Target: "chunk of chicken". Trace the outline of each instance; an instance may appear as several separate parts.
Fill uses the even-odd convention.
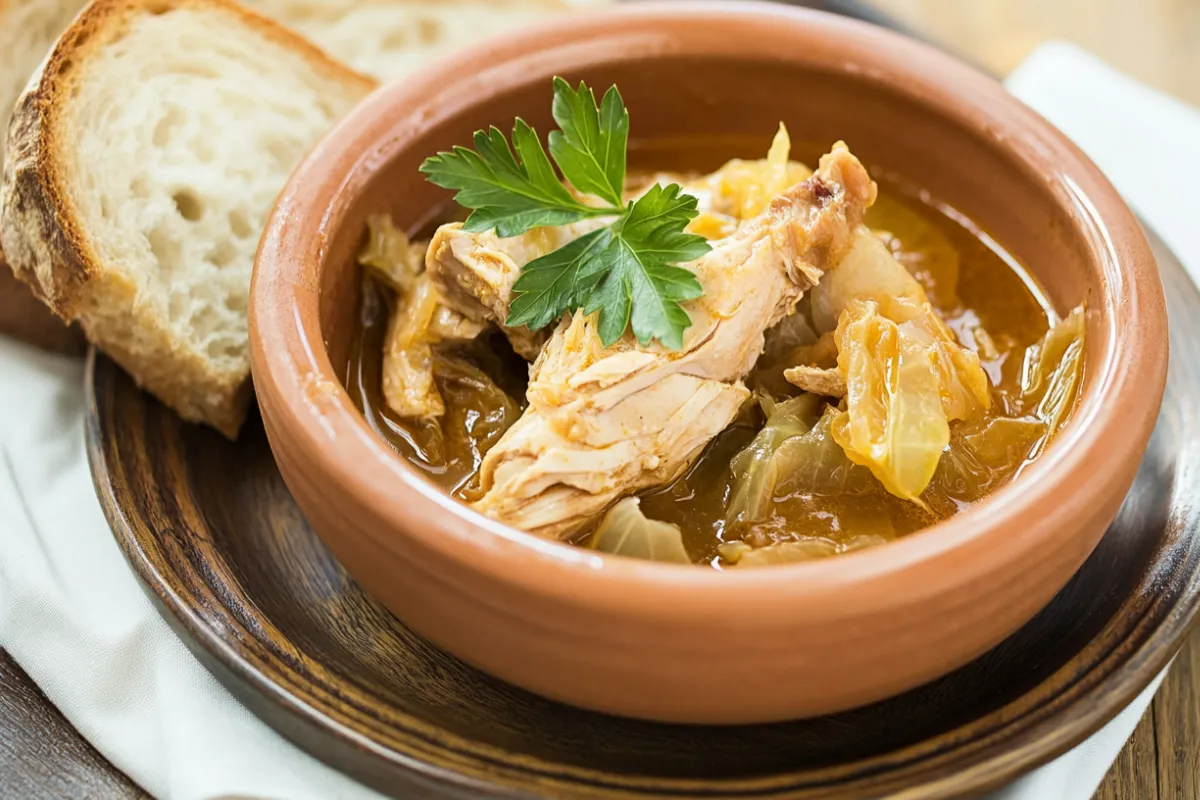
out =
[[[514,285],[522,266],[607,223],[607,220],[588,220],[570,225],[535,229],[517,237],[501,238],[493,232],[467,233],[460,222],[440,226],[429,246],[401,243],[395,237],[404,235],[382,223],[376,234],[393,238],[377,242],[377,247],[402,248],[403,258],[393,258],[386,268],[401,294],[398,312],[391,318],[385,348],[383,379],[385,400],[395,413],[410,418],[441,417],[445,408],[434,382],[432,349],[439,341],[472,339],[493,322],[504,332],[517,353],[531,362],[537,358],[548,336],[544,333],[503,326]],[[787,158],[790,144],[782,125],[765,160],[733,160],[708,175],[690,176],[674,173],[657,173],[627,189],[627,198],[637,197],[655,183],[678,183],[697,198],[700,214],[689,227],[692,231],[716,239],[732,233],[743,220],[758,215],[773,195],[809,176],[812,170]]]
[[[845,376],[837,368],[821,368],[805,365],[787,368],[783,373],[786,380],[793,385],[804,390],[815,394],[838,398],[844,397],[847,391]]]
[[[586,220],[571,225],[535,228],[518,236],[502,238],[493,231],[467,232],[461,223],[450,223],[438,227],[426,253],[425,267],[447,305],[468,319],[481,324],[495,322],[506,335],[516,352],[528,361],[536,359],[546,339],[543,332],[532,332],[523,327],[510,328],[501,324],[507,317],[513,287],[522,266],[565,245],[582,235],[605,225],[609,220]]]
[[[508,315],[514,285],[524,265],[559,248],[585,234],[610,223],[610,219],[585,220],[570,225],[535,229],[514,237],[501,238],[493,231],[477,233],[465,231],[461,222],[443,225],[436,231],[426,255],[426,268],[448,305],[472,321],[501,323]],[[731,160],[715,172],[697,176],[660,172],[626,186],[627,200],[641,195],[656,183],[679,183],[685,192],[697,197],[699,214],[688,229],[707,238],[722,238],[732,233],[742,221],[758,216],[772,197],[811,175],[811,169],[788,159],[790,142],[782,125],[765,160]],[[537,358],[547,337],[542,333],[500,325],[518,354],[531,361]]]
[[[877,188],[861,165],[840,142],[822,161],[816,174],[772,199],[758,217],[741,225],[734,234],[715,243],[713,251],[689,265],[704,287],[705,295],[684,305],[692,321],[679,351],[668,350],[656,343],[641,347],[629,333],[609,349],[601,346],[593,317],[579,312],[561,322],[532,369],[526,413],[487,454],[480,469],[484,496],[475,504],[477,509],[503,522],[545,537],[565,538],[621,497],[677,477],[717,433],[728,425],[749,394],[741,382],[762,352],[765,330],[793,311],[798,300],[849,248],[866,208],[874,201]]]

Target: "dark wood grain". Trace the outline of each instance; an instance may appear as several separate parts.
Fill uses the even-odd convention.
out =
[[[1094,800],[1159,800],[1158,777],[1154,765],[1157,749],[1155,738],[1155,717],[1153,709],[1147,709],[1135,730],[1111,768],[1094,796]]]
[[[0,649],[0,797],[27,800],[68,800],[75,798],[130,800],[148,797],[134,783],[117,771],[72,728],[70,724],[6,652]]]
[[[1152,710],[1157,738],[1156,765],[1148,764],[1141,769],[1147,772],[1157,765],[1158,785],[1161,798],[1175,800],[1197,800],[1200,796],[1200,693],[1197,689],[1197,678],[1200,674],[1200,636],[1192,636],[1178,655],[1174,666],[1157,695]]]
[[[1175,357],[1161,419],[1126,505],[1092,557],[1047,609],[998,648],[954,674],[896,698],[845,714],[788,724],[737,728],[672,727],[617,719],[556,705],[490,679],[430,647],[387,613],[350,579],[307,526],[279,477],[260,426],[252,421],[237,444],[178,420],[102,357],[92,361],[88,438],[95,479],[115,535],[161,611],[198,656],[256,713],[307,750],[394,796],[526,796],[535,790],[576,797],[697,795],[856,798],[905,791],[907,797],[954,797],[989,789],[1065,751],[1105,723],[1159,672],[1181,642],[1200,599],[1200,512],[1191,500],[1200,489],[1200,424],[1188,401],[1200,387],[1199,360]],[[1162,252],[1177,355],[1196,351],[1200,296],[1175,261]]]

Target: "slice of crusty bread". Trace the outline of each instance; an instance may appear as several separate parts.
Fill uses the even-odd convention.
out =
[[[1,169],[11,110],[24,87],[57,38],[85,4],[85,0],[0,0],[0,165]],[[72,353],[82,352],[85,342],[78,326],[68,326],[57,318],[20,283],[11,274],[0,249],[0,332],[46,349]]]
[[[432,57],[482,38],[568,10],[605,4],[610,0],[244,0],[247,4],[298,30],[333,55],[359,70],[383,80],[398,78],[425,64]]]
[[[124,367],[142,385],[189,420],[205,422],[231,437],[236,436],[250,400],[247,304],[253,258],[266,215],[294,166],[331,124],[374,87],[373,81],[334,61],[299,36],[229,0],[95,0],[68,28],[14,109],[0,203],[0,232],[10,264],[62,318],[80,320],[88,337]]]

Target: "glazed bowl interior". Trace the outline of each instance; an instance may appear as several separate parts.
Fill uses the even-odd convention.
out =
[[[415,630],[477,667],[546,696],[605,711],[670,721],[743,722],[794,718],[868,703],[946,673],[1001,641],[1052,599],[1096,545],[1128,489],[1157,414],[1166,372],[1166,315],[1151,255],[1136,220],[1094,166],[1065,138],[991,79],[928,47],[861,23],[759,3],[637,4],[617,11],[572,17],[484,44],[373,94],[311,153],[282,194],[260,248],[251,300],[251,345],[260,407],[281,473],[314,527],[358,581]],[[425,157],[471,141],[473,131],[523,118],[544,135],[550,128],[551,79],[555,74],[599,88],[618,85],[630,114],[632,167],[712,169],[730,157],[762,158],[781,120],[788,126],[796,156],[810,163],[842,139],[882,183],[912,185],[1024,265],[1058,314],[1087,304],[1087,363],[1078,407],[1051,447],[1012,484],[949,520],[879,547],[816,562],[724,572],[603,556],[508,529],[452,500],[425,480],[371,430],[342,387],[359,312],[361,274],[356,262],[370,215],[386,212],[410,234],[425,231],[447,210],[448,193],[425,182],[417,170]],[[773,665],[789,690],[722,689],[743,675],[741,662],[711,640],[714,629]],[[663,667],[649,675],[628,654],[654,652]]]

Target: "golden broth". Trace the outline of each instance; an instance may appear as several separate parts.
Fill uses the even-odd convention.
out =
[[[922,497],[925,507],[896,498],[872,480],[870,489],[854,494],[776,496],[771,516],[747,529],[726,529],[726,505],[734,486],[729,462],[761,429],[765,415],[756,407],[748,406],[734,424],[717,437],[689,470],[672,484],[642,493],[642,509],[648,517],[679,525],[687,551],[694,561],[722,566],[718,548],[723,542],[744,539],[754,545],[812,536],[845,547],[862,533],[888,539],[915,531],[954,513],[1014,477],[1038,443],[1016,436],[1010,442],[1001,437],[991,451],[1003,453],[987,463],[973,461],[961,470],[942,469],[956,454],[953,441],[929,489]],[[953,210],[943,208],[910,185],[882,181],[879,200],[865,219],[871,229],[889,234],[889,248],[923,285],[935,308],[965,346],[977,351],[992,383],[993,404],[984,422],[1015,411],[1021,392],[1022,361],[1026,348],[1045,334],[1051,321],[1048,304],[1036,291],[1036,284],[1011,258]],[[400,419],[385,407],[381,389],[381,353],[392,298],[390,290],[368,275],[364,278],[359,330],[355,334],[346,377],[346,388],[372,427],[412,464],[453,495],[468,502],[478,496],[477,471],[482,456],[523,409],[528,365],[514,354],[502,334],[487,335],[437,362],[434,375],[448,410],[439,424]],[[471,378],[473,369],[483,370],[503,392]]]

